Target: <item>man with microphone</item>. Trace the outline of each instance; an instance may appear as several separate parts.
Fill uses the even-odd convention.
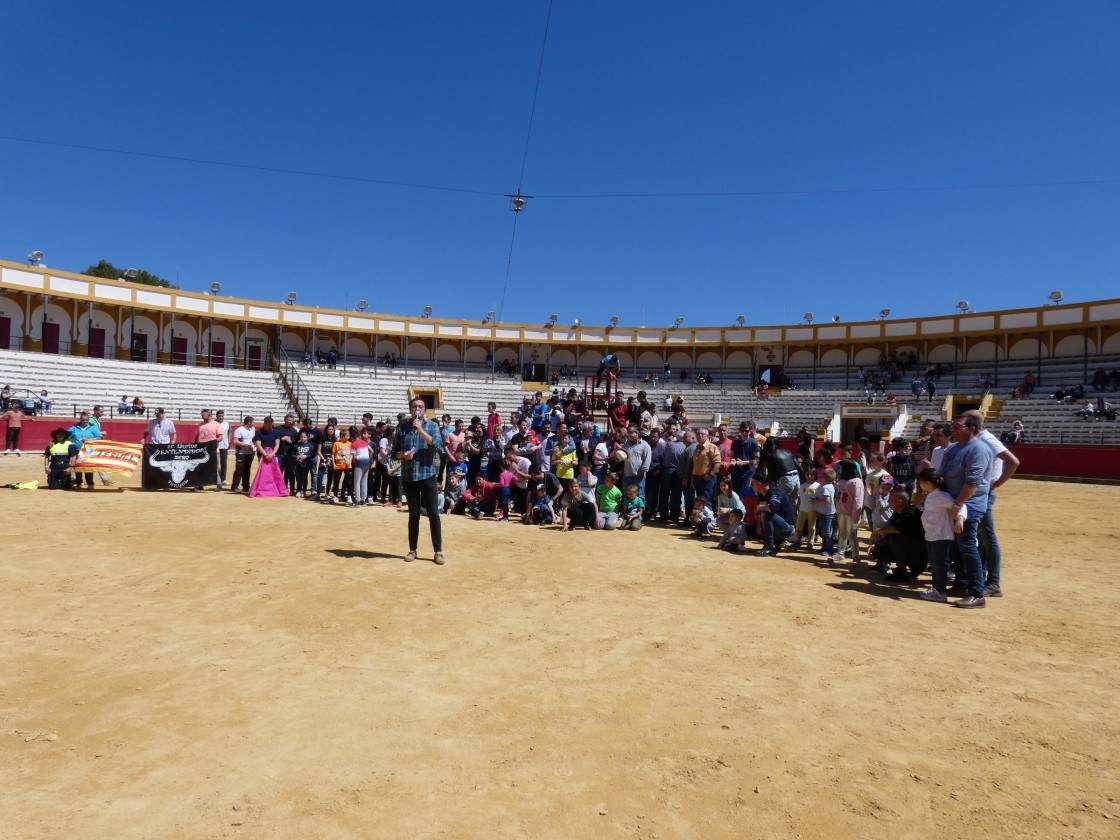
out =
[[[425,419],[426,405],[422,398],[417,397],[410,401],[411,420],[400,424],[394,445],[395,457],[401,461],[401,476],[408,509],[408,529],[409,551],[404,560],[409,563],[416,559],[421,506],[425,509],[429,522],[435,564],[443,565],[441,524],[438,497],[437,474],[443,449],[442,437],[437,422]]]

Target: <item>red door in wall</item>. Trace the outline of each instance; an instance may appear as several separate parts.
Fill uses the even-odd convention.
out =
[[[262,370],[262,346],[258,344],[249,344],[247,347],[247,367],[251,370]]]
[[[43,344],[42,349],[44,353],[58,354],[59,350],[59,324],[50,322],[44,322],[42,329]]]
[[[211,346],[211,351],[210,366],[220,368],[225,366],[225,355],[226,345],[224,341],[212,341]]]
[[[104,328],[89,328],[88,356],[91,358],[105,358],[105,338],[106,334]]]
[[[187,345],[187,337],[172,337],[172,343],[171,364],[186,365],[188,356]]]

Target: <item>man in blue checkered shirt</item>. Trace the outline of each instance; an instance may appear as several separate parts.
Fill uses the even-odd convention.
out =
[[[428,517],[434,553],[434,563],[444,565],[437,479],[440,459],[444,451],[442,435],[436,422],[425,419],[426,405],[423,399],[415,398],[410,403],[410,418],[400,423],[394,446],[394,456],[401,461],[401,476],[408,509],[408,529],[409,551],[403,560],[410,562],[416,559],[420,517],[422,506]]]

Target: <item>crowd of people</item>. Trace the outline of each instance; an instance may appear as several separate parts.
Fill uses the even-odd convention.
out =
[[[1014,474],[1019,462],[1001,441],[985,429],[980,412],[967,411],[951,423],[925,421],[916,441],[897,439],[882,453],[866,438],[852,444],[815,443],[803,429],[793,450],[744,421],[732,437],[726,424],[693,427],[678,400],[663,406],[665,417],[644,391],[631,398],[617,391],[601,416],[590,416],[582,395],[573,390],[525,398],[521,408],[503,418],[494,404],[470,419],[429,419],[426,404],[419,398],[393,420],[378,420],[370,413],[348,427],[331,417],[321,427],[288,414],[280,424],[267,416],[259,427],[251,416],[232,426],[221,413],[204,412],[195,440],[218,442],[220,458],[215,489],[253,495],[263,480],[280,486],[278,494],[333,505],[408,507],[410,552],[406,559],[415,559],[420,518],[428,516],[437,563],[443,563],[440,515],[450,515],[572,530],[639,530],[646,526],[686,529],[697,539],[729,552],[774,556],[801,553],[833,565],[872,565],[890,581],[912,581],[930,567],[934,583],[921,597],[941,603],[958,594],[957,607],[983,608],[988,597],[1001,597],[1000,554],[993,513],[997,488]],[[143,434],[147,442],[175,442],[175,427],[158,409]],[[91,420],[84,414],[67,441],[80,443]],[[232,483],[227,484],[229,450],[234,454]]]

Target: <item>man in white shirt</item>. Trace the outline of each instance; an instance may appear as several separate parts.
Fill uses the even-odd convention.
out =
[[[230,426],[229,422],[225,420],[224,410],[219,409],[215,414],[215,419],[221,429],[221,435],[218,440],[219,468],[217,490],[223,490],[226,481],[228,462],[228,455],[230,447]]]
[[[165,417],[164,408],[157,408],[154,416],[147,426],[141,441],[156,444],[176,443],[176,430],[173,422]]]
[[[233,439],[235,451],[235,467],[231,489],[232,492],[239,492],[239,486],[247,496],[250,491],[250,474],[256,450],[254,442],[256,431],[252,416],[246,416],[242,424],[233,432]]]

